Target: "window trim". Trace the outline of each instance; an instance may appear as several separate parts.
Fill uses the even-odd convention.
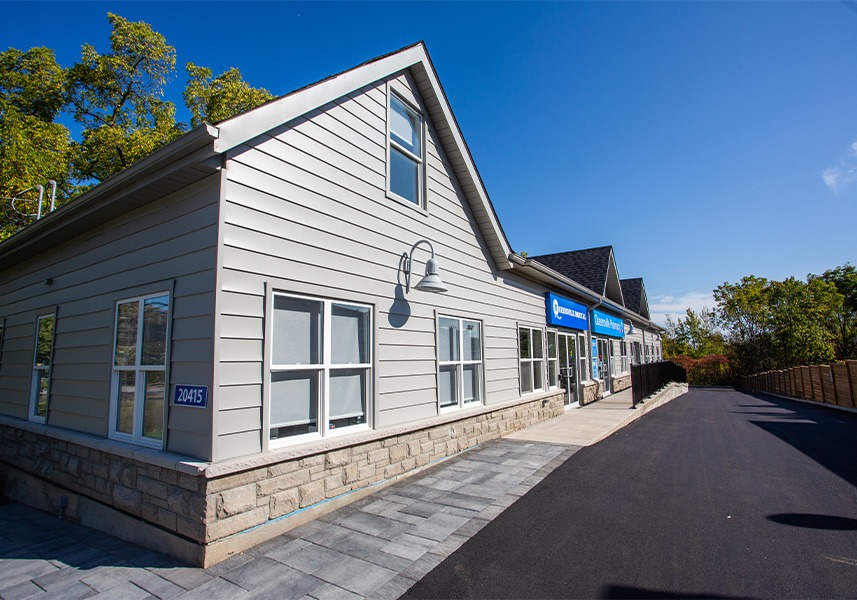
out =
[[[386,196],[410,207],[424,212],[428,211],[426,173],[427,151],[426,147],[427,131],[426,119],[422,110],[404,97],[403,93],[398,92],[392,84],[388,84],[387,94],[386,135]],[[421,156],[416,155],[393,139],[391,127],[393,109],[392,105],[394,97],[411,113],[419,119],[420,148]],[[418,170],[417,179],[417,201],[415,202],[392,191],[392,155],[394,151],[400,152],[407,158],[416,162]]]
[[[267,388],[263,395],[265,404],[263,422],[263,451],[367,431],[373,429],[374,417],[376,380],[375,351],[376,336],[375,326],[376,318],[374,305],[363,302],[297,293],[272,288],[268,295],[270,302],[270,324],[266,329],[267,339],[264,343],[267,355],[265,361],[266,372],[264,386]],[[274,339],[273,321],[275,299],[278,296],[322,303],[321,362],[310,364],[274,365],[272,346]],[[272,374],[291,371],[317,371],[319,375],[319,394],[316,419],[318,424],[318,431],[299,434],[275,439],[271,438],[271,411],[272,405],[271,390]],[[368,332],[371,337],[368,344],[369,361],[365,363],[335,364],[331,362],[331,309],[334,304],[364,308],[368,309],[369,319]],[[329,394],[330,372],[344,369],[365,369],[366,388],[365,423],[343,427],[331,430],[329,426],[330,400]]]
[[[46,423],[49,412],[52,381],[57,319],[57,312],[56,308],[53,313],[46,313],[37,316],[36,322],[29,399],[28,414],[28,420],[42,424]],[[50,359],[49,364],[40,366],[36,364],[37,362],[39,338],[40,325],[43,319],[53,319],[53,324],[51,330]],[[38,402],[40,376],[39,372],[47,371],[47,395],[45,409],[45,416],[35,415]]]
[[[519,323],[517,330],[517,348],[519,368],[519,391],[522,396],[530,394],[543,393],[549,389],[545,386],[546,380],[546,374],[545,369],[546,365],[545,346],[546,339],[545,332],[545,327],[539,327],[524,325]],[[530,331],[529,343],[530,357],[526,358],[521,356],[521,331],[525,329]],[[539,331],[541,334],[541,357],[536,357],[535,358],[532,331]],[[523,379],[522,375],[526,364],[531,377],[532,389],[525,391],[523,388]],[[535,382],[535,362],[541,362],[541,387],[536,387]]]
[[[545,358],[547,390],[559,389],[559,374],[558,329],[547,329],[544,340],[545,342]],[[550,356],[550,346],[549,339],[552,335],[554,339],[554,356]],[[553,372],[555,376],[552,381],[550,376],[552,363],[554,367]]]
[[[437,400],[438,414],[456,411],[475,406],[485,405],[485,381],[484,352],[485,330],[484,322],[478,319],[462,317],[445,314],[436,314],[435,322],[436,326],[437,354]],[[440,357],[440,319],[458,320],[458,338],[459,360],[443,361]],[[457,395],[457,405],[441,406],[441,397],[440,374],[441,368],[447,366],[455,366],[456,370],[458,386]],[[467,360],[463,359],[464,337],[464,326],[465,322],[478,323],[480,328],[480,360]],[[464,367],[477,365],[479,369],[479,393],[478,398],[469,402],[465,402],[463,393],[464,379]]]
[[[110,365],[111,373],[108,419],[108,437],[123,442],[160,450],[166,448],[168,429],[168,410],[170,399],[169,365],[171,360],[170,354],[172,335],[173,290],[166,290],[158,292],[114,300],[113,346]],[[165,338],[164,365],[142,365],[141,361],[145,311],[145,300],[166,296],[168,301]],[[163,371],[164,378],[163,428],[161,439],[145,437],[142,433],[145,408],[145,382],[145,378],[139,377],[139,373]],[[120,304],[138,303],[137,328],[137,336],[134,365],[116,365],[116,351],[118,339],[119,311]],[[135,375],[135,391],[132,430],[130,434],[119,431],[116,426],[119,398],[118,390],[119,380],[118,372],[133,371]]]

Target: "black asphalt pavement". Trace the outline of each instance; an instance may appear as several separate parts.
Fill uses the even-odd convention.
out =
[[[409,598],[857,598],[857,414],[761,395],[747,394],[728,389],[698,388],[641,418],[600,443],[580,450],[447,558],[402,597]]]

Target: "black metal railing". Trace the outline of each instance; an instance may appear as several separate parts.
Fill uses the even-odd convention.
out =
[[[631,366],[632,393],[633,397],[632,407],[670,382],[687,382],[686,370],[672,361],[662,361],[653,363],[640,364]]]

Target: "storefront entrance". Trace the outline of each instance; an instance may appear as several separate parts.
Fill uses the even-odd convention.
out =
[[[598,377],[602,380],[603,394],[605,396],[612,393],[612,362],[611,345],[608,339],[597,338],[598,366]]]
[[[565,402],[566,407],[578,405],[580,389],[579,388],[579,378],[577,372],[577,366],[578,362],[576,359],[578,355],[576,346],[577,334],[558,333],[558,346],[559,370],[560,384],[566,389]]]

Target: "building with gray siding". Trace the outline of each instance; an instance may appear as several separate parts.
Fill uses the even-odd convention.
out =
[[[606,312],[621,325],[610,340],[659,329],[639,307],[625,307],[611,249],[606,287],[597,290],[546,263],[512,252],[423,45],[417,44],[366,63],[220,123],[198,127],[0,244],[0,475],[6,495],[49,510],[65,495],[70,517],[196,564],[209,565],[351,499],[370,486],[390,481],[471,446],[553,416],[630,383],[625,344],[608,343],[609,358],[592,349],[593,311]],[[553,301],[580,316],[574,327],[550,324]],[[430,259],[438,265],[437,294],[419,288]]]

